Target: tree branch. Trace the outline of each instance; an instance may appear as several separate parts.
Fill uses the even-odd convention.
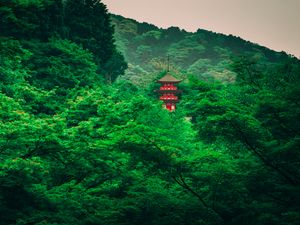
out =
[[[266,158],[258,151],[256,147],[252,145],[240,127],[232,122],[233,121],[229,121],[233,128],[237,131],[238,131],[243,142],[245,143],[249,150],[253,152],[263,163],[264,164],[278,173],[282,177],[291,184],[295,186],[299,185],[298,184],[298,182],[297,182],[292,178],[287,173],[276,166]]]

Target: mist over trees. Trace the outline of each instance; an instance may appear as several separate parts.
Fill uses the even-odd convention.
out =
[[[176,72],[177,75],[187,79],[187,75],[192,75],[202,80],[208,81],[235,82],[236,72],[229,66],[234,63],[235,59],[244,56],[257,60],[264,64],[277,63],[288,60],[289,56],[283,52],[279,53],[253,43],[245,41],[240,38],[229,35],[228,36],[200,29],[193,33],[182,30],[177,27],[171,27],[167,29],[161,29],[153,25],[145,23],[139,23],[135,20],[129,19],[116,15],[112,15],[112,21],[115,26],[115,36],[118,49],[123,53],[130,67],[122,78],[127,79],[139,86],[144,87],[155,80],[158,71],[167,69],[167,55],[170,59],[170,66],[171,70]]]
[[[94,0],[3,0],[0,4],[0,171],[0,224],[7,225],[170,225],[241,225],[297,225],[300,220],[300,141],[299,132],[300,60],[283,53],[278,53],[235,37],[222,35],[202,30],[192,34],[173,27],[166,30],[108,14],[106,8],[101,2]],[[186,78],[179,87],[183,91],[176,112],[170,112],[162,108],[154,91],[157,87],[154,81],[166,73],[165,55],[172,57],[171,72],[179,78]]]

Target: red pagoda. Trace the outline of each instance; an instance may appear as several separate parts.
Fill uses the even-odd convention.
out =
[[[165,103],[163,105],[167,110],[171,111],[174,111],[176,108],[176,104],[178,101],[178,97],[175,95],[180,92],[177,87],[176,85],[182,81],[180,80],[178,80],[169,74],[167,74],[159,80],[156,82],[161,83],[161,86],[159,90],[157,91],[161,93],[160,100],[161,100]]]

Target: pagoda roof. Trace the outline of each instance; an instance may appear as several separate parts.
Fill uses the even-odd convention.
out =
[[[179,80],[169,74],[166,74],[165,76],[158,80],[158,82],[163,82],[178,83],[182,81],[180,80]]]

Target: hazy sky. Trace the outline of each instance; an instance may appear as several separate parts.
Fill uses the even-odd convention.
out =
[[[300,58],[300,0],[102,0],[107,6],[110,12],[134,19],[138,21],[151,23],[164,28],[172,26],[177,26],[188,31],[195,31],[199,28],[205,29],[220,33],[231,34],[278,51],[285,51]]]

